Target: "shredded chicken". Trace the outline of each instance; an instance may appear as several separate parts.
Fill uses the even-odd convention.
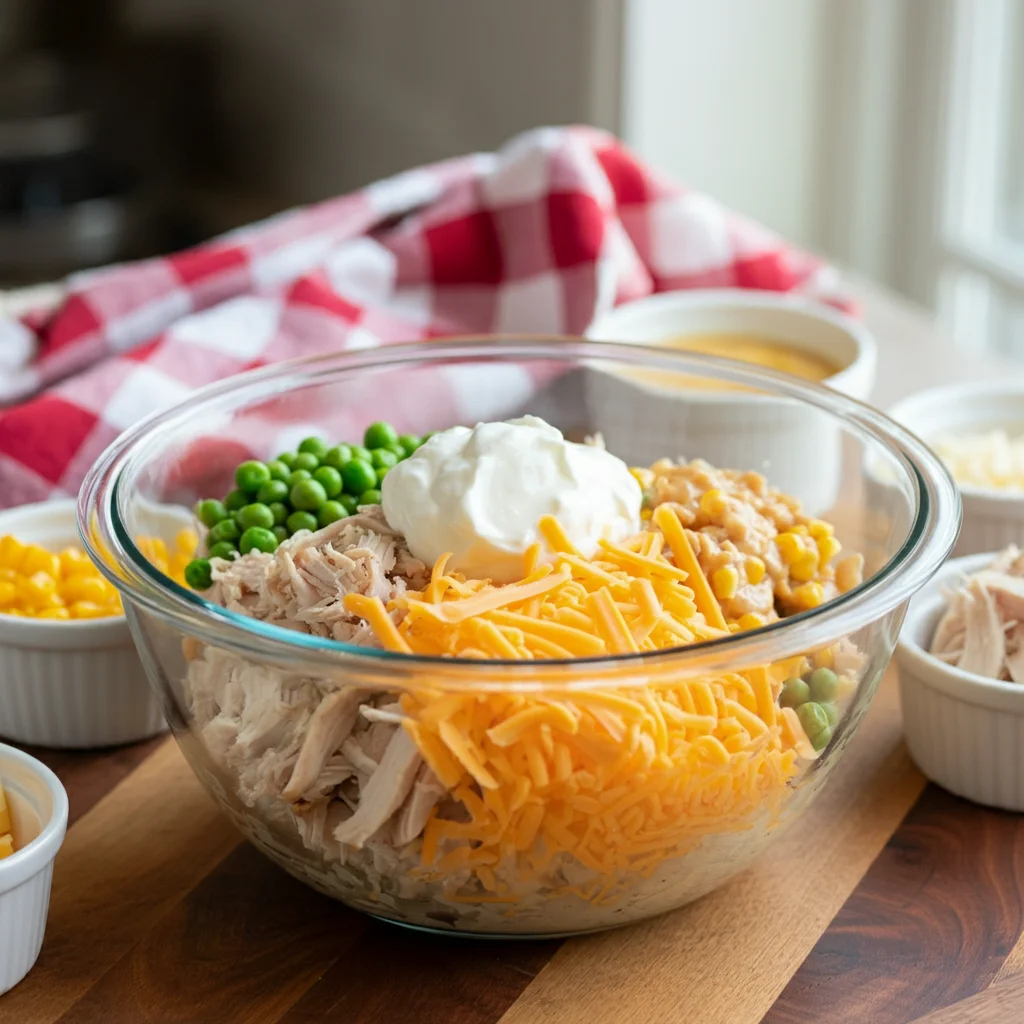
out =
[[[930,648],[932,654],[967,672],[985,677],[1024,684],[1024,554],[1014,545],[999,554],[992,564],[971,576],[963,578],[949,594],[947,606],[935,629]]]
[[[186,689],[197,728],[211,754],[237,778],[241,801],[274,819],[289,818],[307,846],[330,860],[344,861],[346,852],[370,848],[371,860],[390,844],[406,845],[418,836],[445,791],[401,725],[404,716],[395,694],[293,675],[232,653],[206,646],[190,660]],[[228,608],[276,625],[365,646],[376,646],[372,633],[343,608],[344,595],[355,592],[377,596],[386,602],[409,588],[423,588],[428,580],[427,568],[410,554],[402,538],[388,526],[378,506],[312,533],[304,532],[281,544],[273,555],[254,552],[233,561],[213,559],[213,586],[206,596]]]

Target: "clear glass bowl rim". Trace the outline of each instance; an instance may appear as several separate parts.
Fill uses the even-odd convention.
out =
[[[80,489],[77,520],[84,545],[110,581],[133,603],[142,606],[187,635],[282,666],[319,664],[326,671],[350,670],[382,685],[399,685],[411,673],[444,676],[445,684],[502,690],[533,689],[550,685],[580,688],[614,685],[646,685],[660,672],[706,674],[766,664],[828,644],[879,619],[908,599],[934,574],[951,551],[960,528],[961,509],[958,491],[944,464],[919,438],[869,405],[825,387],[734,360],[654,346],[600,342],[557,336],[495,335],[393,345],[301,358],[250,371],[194,391],[185,401],[152,414],[122,434],[97,460]],[[846,429],[882,447],[902,469],[918,502],[906,540],[885,566],[854,589],[820,606],[746,633],[668,650],[561,661],[477,661],[412,655],[360,647],[267,624],[216,606],[164,576],[144,557],[125,527],[120,483],[150,437],[195,415],[196,410],[239,409],[293,387],[316,384],[317,379],[387,367],[395,369],[462,362],[572,362],[578,367],[600,364],[711,377],[810,405],[830,415]],[[118,566],[115,571],[93,539],[91,523]]]

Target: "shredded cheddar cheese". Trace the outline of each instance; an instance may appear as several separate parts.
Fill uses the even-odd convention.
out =
[[[663,860],[686,853],[705,836],[746,828],[757,811],[776,807],[796,769],[803,733],[776,705],[779,689],[801,658],[783,663],[714,677],[674,679],[642,686],[523,694],[419,688],[401,696],[405,728],[431,769],[466,810],[460,821],[443,817],[435,807],[425,829],[420,854],[424,876],[450,882],[454,900],[468,873],[495,901],[510,900],[568,860],[581,864],[588,879],[567,888],[591,902],[612,901],[630,876],[652,873]],[[657,507],[650,530],[621,543],[604,542],[590,560],[576,551],[555,519],[544,519],[539,530],[548,550],[530,549],[522,581],[501,586],[447,572],[448,557],[438,558],[427,586],[384,605],[379,599],[349,594],[345,608],[364,619],[387,650],[454,657],[517,660],[586,658],[664,649],[728,634],[728,625],[671,506]]]

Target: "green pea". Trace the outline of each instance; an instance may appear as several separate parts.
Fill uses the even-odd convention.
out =
[[[358,495],[369,489],[374,488],[377,482],[376,473],[372,464],[368,461],[360,459],[353,459],[343,467],[341,473],[345,490],[351,494]]]
[[[370,449],[380,448],[397,441],[398,437],[397,433],[391,425],[382,421],[371,424],[366,430],[364,436],[364,446]]]
[[[290,534],[293,535],[301,530],[316,531],[318,523],[315,516],[308,512],[304,511],[298,511],[292,513],[288,518],[286,524]]]
[[[241,463],[237,468],[235,474],[235,481],[238,488],[248,494],[256,494],[263,484],[270,480],[270,471],[264,463],[253,460]]]
[[[285,525],[276,525],[272,531],[279,543],[288,539],[290,535]]]
[[[814,738],[820,731],[829,727],[828,720],[825,712],[820,705],[814,702],[808,702],[799,706],[796,710],[797,715],[806,734],[813,744]]]
[[[836,704],[832,702],[825,702],[820,704],[824,711],[830,727],[833,728],[837,725],[840,717],[840,711]]]
[[[352,459],[358,459],[367,462],[371,462],[371,454],[368,448],[358,445],[351,445]]]
[[[350,515],[355,513],[358,507],[358,497],[350,494],[342,494],[337,499]]]
[[[205,557],[193,560],[186,565],[184,572],[185,580],[189,587],[199,591],[208,589],[212,584],[212,575],[210,562]]]
[[[313,480],[319,483],[324,488],[327,498],[333,498],[340,494],[343,488],[341,473],[335,468],[327,466],[322,466],[313,473]]]
[[[386,467],[382,468],[378,468],[376,471],[378,489],[383,481],[385,476],[390,472],[390,469]]]
[[[279,502],[287,500],[289,489],[288,485],[284,480],[278,479],[272,479],[261,487],[256,496],[258,502],[268,505],[273,502]]]
[[[226,518],[229,514],[223,503],[215,499],[205,499],[196,503],[194,510],[196,516],[202,524],[210,528]]]
[[[208,555],[210,559],[216,558],[229,559],[233,559],[237,553],[237,549],[233,543],[228,541],[222,541],[215,544],[209,548]]]
[[[271,475],[271,479],[285,482],[293,468],[280,460],[273,460],[267,463],[267,467]]]
[[[249,498],[244,491],[235,489],[228,493],[224,500],[225,509],[229,512],[235,512],[249,503]]]
[[[243,531],[247,532],[253,528],[258,528],[269,531],[275,525],[273,511],[265,504],[257,502],[246,506],[237,513],[238,522]]]
[[[275,461],[284,465],[290,470],[295,468],[296,453],[292,452],[283,452],[277,456]]]
[[[358,500],[358,505],[363,506],[376,504],[380,504],[381,500],[381,491],[375,488],[364,491],[360,496]]]
[[[778,704],[782,707],[796,708],[810,700],[810,689],[805,681],[796,677],[792,677],[784,681]]]
[[[300,470],[306,470],[312,473],[320,465],[320,461],[317,456],[309,452],[301,452],[296,456],[295,465],[295,469]]]
[[[411,434],[403,434],[398,437],[398,443],[401,447],[406,457],[410,456],[422,443],[422,441],[418,436]]]
[[[296,510],[315,511],[327,500],[327,495],[323,486],[313,478],[296,484],[292,489],[290,495],[291,504]]]
[[[827,668],[818,668],[813,671],[808,678],[808,682],[813,699],[818,702],[824,702],[832,700],[836,697],[838,689],[838,677],[833,671]]]
[[[246,554],[253,550],[272,554],[278,546],[278,541],[271,529],[253,526],[247,529],[243,534],[239,543],[239,548],[242,554]]]
[[[378,448],[371,451],[371,464],[375,469],[384,468],[391,468],[398,463],[398,457],[393,451],[383,448]]]
[[[810,738],[812,745],[816,751],[822,750],[828,743],[831,739],[833,734],[833,729],[827,726]]]
[[[328,450],[322,460],[322,464],[339,470],[352,458],[352,449],[346,444],[341,444]]]
[[[330,448],[325,441],[318,437],[312,436],[306,438],[298,445],[298,454],[312,454],[320,463]]]
[[[286,522],[287,518],[291,511],[288,505],[283,502],[272,502],[268,505],[273,515],[275,525],[282,525]]]
[[[300,482],[312,479],[312,474],[309,470],[303,469],[297,469],[290,474],[287,482],[290,492],[290,489]]]
[[[346,508],[338,501],[329,500],[325,502],[317,511],[316,515],[318,524],[321,528],[325,527],[334,522],[347,517],[349,514]]]
[[[207,536],[208,543],[212,545],[224,541],[232,542],[237,541],[241,534],[241,530],[234,518],[228,518],[223,520],[211,528]]]

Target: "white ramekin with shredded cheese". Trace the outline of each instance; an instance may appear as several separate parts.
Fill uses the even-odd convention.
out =
[[[889,414],[932,446],[947,464],[961,492],[963,507],[963,525],[954,553],[955,557],[1002,549],[1010,544],[1024,544],[1024,382],[960,384],[922,391],[893,405]]]

